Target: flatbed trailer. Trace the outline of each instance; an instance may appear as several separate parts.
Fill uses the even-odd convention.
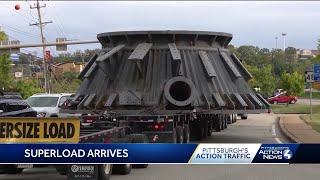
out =
[[[78,143],[147,143],[147,137],[142,134],[134,134],[129,131],[126,125],[119,121],[104,121],[103,125],[95,126],[87,126],[80,122],[80,128],[75,130],[81,131],[79,133],[79,139]],[[76,165],[63,164],[59,165],[54,165],[58,173],[62,175],[67,175],[67,180],[109,180],[111,173],[125,175],[130,174],[132,167],[141,168],[145,168],[149,165],[145,164],[134,165],[128,164],[118,164],[114,165],[110,164],[104,164],[94,165],[90,164],[84,165]],[[51,165],[35,164],[0,164],[0,173],[11,174],[16,174],[21,173],[24,169],[36,167],[45,167]],[[22,122],[26,121],[31,122],[40,122],[38,121],[54,122],[58,124],[66,121],[60,118],[31,118],[15,117],[13,118],[0,118],[0,123],[1,121],[10,122]],[[75,171],[75,166],[78,170],[82,167],[86,167],[86,173],[79,171]],[[41,140],[38,140],[34,143],[41,143]],[[89,168],[92,172],[87,172]],[[43,143],[51,143],[46,141]],[[28,141],[29,144],[33,142]],[[54,143],[58,143],[55,140]],[[64,143],[70,143],[69,141]]]

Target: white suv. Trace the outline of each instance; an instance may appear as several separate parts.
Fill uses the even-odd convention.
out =
[[[38,117],[59,117],[59,110],[60,108],[67,99],[72,95],[71,93],[51,94],[47,94],[43,93],[45,94],[35,94],[31,96],[26,100],[31,107],[36,111],[37,111]]]

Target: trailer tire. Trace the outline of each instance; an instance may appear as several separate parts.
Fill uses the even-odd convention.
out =
[[[65,165],[59,165],[55,166],[57,172],[61,175],[67,175],[67,168],[69,168]]]
[[[212,135],[213,125],[213,121],[211,118],[208,122],[208,129],[207,134],[208,132],[207,136],[210,137]]]
[[[219,116],[219,120],[221,121],[221,130],[224,130],[225,128],[224,124],[225,124],[224,118],[221,114],[221,116]]]
[[[172,135],[171,139],[172,137],[171,141],[169,138],[169,143],[177,143],[177,134],[176,129],[173,129],[172,134]]]
[[[4,173],[9,174],[18,174],[22,172],[23,170],[23,168],[17,168],[16,165],[8,165],[3,169]]]
[[[242,114],[241,117],[241,119],[247,119],[247,114]]]
[[[130,173],[132,169],[132,165],[130,164],[115,164],[114,166],[113,164],[112,173],[112,174],[116,174],[125,175],[130,174]]]
[[[183,131],[183,135],[184,139],[183,142],[185,143],[189,143],[190,141],[190,130],[189,125],[185,125]]]
[[[134,143],[147,143],[149,142],[148,137],[144,134],[132,134],[130,135],[131,139],[131,142]],[[148,166],[148,164],[134,164],[133,163],[132,168],[147,168]]]
[[[213,121],[215,121],[214,126],[215,124],[215,130],[216,132],[220,132],[221,130],[221,122],[219,116],[214,116],[217,118]]]
[[[102,164],[104,165],[99,165],[98,168],[98,177],[99,175],[98,179],[101,180],[109,180],[112,172],[113,168],[111,164]]]
[[[228,119],[226,114],[224,117],[224,129],[227,129],[228,125]]]
[[[202,138],[202,139],[206,139],[208,136],[208,126],[209,126],[207,117],[206,117],[202,119],[202,124],[201,122],[202,128],[202,132],[201,130],[202,134],[201,132]]]
[[[147,143],[149,142],[148,137],[144,134],[133,134],[129,135],[129,136],[131,140],[131,143]]]
[[[183,128],[180,126],[178,126],[174,129],[176,130],[177,142],[178,143],[182,144],[184,139]]]

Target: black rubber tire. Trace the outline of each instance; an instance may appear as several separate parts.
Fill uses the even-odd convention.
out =
[[[57,172],[61,175],[67,175],[67,170],[68,166],[64,165],[59,165],[55,166]]]
[[[109,180],[113,170],[113,166],[110,164],[102,164],[104,165],[99,165],[98,168],[98,179],[101,180]],[[106,171],[105,169],[107,168],[108,170]]]
[[[247,115],[246,114],[244,115],[245,114],[241,115],[241,119],[247,119]]]
[[[209,126],[208,122],[208,118],[206,117],[205,116],[202,120],[202,139],[206,139],[208,136],[208,126]]]
[[[224,129],[227,129],[228,125],[228,119],[226,114],[224,117]]]
[[[210,119],[208,121],[208,129],[207,134],[208,132],[207,136],[210,137],[212,135],[213,127],[213,121],[214,120]]]
[[[189,143],[190,141],[190,130],[189,125],[185,125],[183,129],[183,142],[185,143]]]
[[[113,164],[112,173],[112,174],[116,174],[125,175],[130,174],[130,173],[132,169],[132,165],[130,164],[115,164],[114,166]]]
[[[178,143],[182,144],[184,139],[183,128],[180,126],[178,126],[174,129],[176,130],[177,138],[177,143]]]
[[[226,114],[227,124],[232,124],[233,123],[232,118],[231,116],[233,115],[227,115]]]
[[[143,168],[147,168],[148,166],[148,164],[133,164],[132,167],[135,168],[142,169]]]
[[[237,122],[237,115],[235,114],[233,114],[233,121],[234,123]]]
[[[22,172],[23,170],[23,168],[17,168],[16,165],[8,165],[3,169],[4,173],[9,174],[18,174]]]
[[[173,139],[169,140],[170,142],[168,143],[177,143],[177,134],[176,129],[173,129],[171,138]]]
[[[129,135],[129,136],[131,140],[131,143],[147,143],[149,142],[148,137],[144,134],[133,134]]]
[[[225,123],[223,115],[222,114],[219,118],[219,119],[221,122],[221,130],[224,130],[225,128]]]
[[[148,137],[144,134],[131,134],[130,136],[132,144],[133,143],[147,143],[149,142]],[[131,166],[133,167],[131,168],[147,168],[148,166],[148,164],[136,164]]]
[[[216,132],[220,132],[221,130],[221,122],[218,115],[217,117],[216,115],[216,119],[214,120],[215,130]]]

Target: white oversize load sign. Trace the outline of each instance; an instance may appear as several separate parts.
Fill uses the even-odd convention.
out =
[[[189,161],[189,163],[194,164],[204,164],[208,163],[209,164],[218,164],[233,163],[231,164],[240,163],[251,163],[255,156],[261,145],[262,144],[199,144]]]

